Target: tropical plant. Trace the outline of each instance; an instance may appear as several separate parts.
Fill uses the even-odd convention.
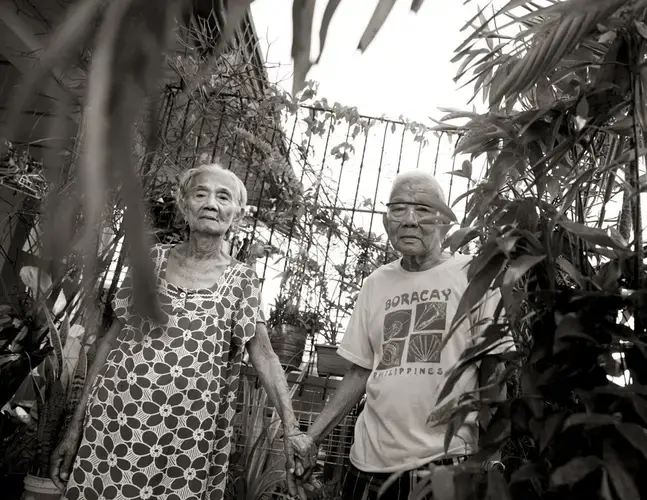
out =
[[[4,407],[11,399],[32,370],[38,367],[51,351],[51,346],[46,343],[47,328],[37,327],[38,321],[25,305],[4,304],[0,306],[0,408]]]
[[[461,373],[488,357],[505,363],[506,368],[490,386],[499,388],[513,379],[518,389],[505,401],[481,400],[476,393],[463,395],[433,416],[448,425],[446,443],[472,410],[487,418],[479,453],[457,471],[455,498],[565,499],[574,497],[625,500],[647,496],[641,471],[647,466],[645,323],[645,272],[641,200],[644,147],[644,72],[641,68],[646,45],[645,2],[567,0],[542,3],[511,2],[491,16],[480,12],[480,24],[458,50],[457,60],[464,59],[459,77],[471,69],[479,91],[489,98],[490,111],[482,114],[451,110],[438,129],[460,134],[455,153],[486,161],[486,174],[468,194],[468,211],[462,226],[446,241],[453,251],[474,240],[478,249],[468,271],[469,285],[460,303],[453,327],[494,287],[502,293],[497,316],[474,348],[467,350],[447,380],[440,397],[449,394]],[[493,469],[484,482],[473,480],[482,459],[511,445],[524,453],[509,462],[506,476]],[[518,351],[504,354],[490,354],[508,332],[514,335]],[[620,385],[613,381],[620,371],[619,362],[631,375]],[[459,118],[467,119],[460,126],[447,123]],[[447,499],[440,491],[434,498]]]
[[[33,380],[36,395],[37,429],[36,435],[37,447],[36,458],[32,466],[32,472],[39,477],[47,477],[51,453],[68,426],[84,386],[87,369],[86,351],[89,347],[85,341],[85,330],[81,325],[70,325],[69,303],[60,295],[50,312],[49,305],[42,303],[39,299],[47,298],[52,292],[52,282],[49,276],[32,267],[26,267],[21,270],[20,274],[24,282],[31,290],[35,303],[35,311],[46,320],[45,335],[43,339],[46,343],[48,353]]]
[[[11,137],[12,128],[18,126],[21,111],[43,80],[41,76],[55,67],[62,71],[79,60],[71,55],[92,52],[84,101],[93,104],[85,110],[83,135],[84,145],[77,171],[81,173],[71,193],[61,194],[59,189],[54,189],[47,208],[50,213],[82,213],[81,226],[71,217],[62,217],[50,222],[44,243],[54,262],[60,262],[75,249],[83,256],[84,277],[88,290],[93,290],[99,264],[96,248],[102,226],[102,217],[113,193],[117,192],[125,207],[122,214],[133,274],[142,285],[135,292],[134,300],[145,316],[157,316],[159,312],[154,286],[155,281],[151,262],[147,258],[148,237],[144,221],[144,191],[138,177],[142,173],[133,160],[133,151],[138,148],[146,154],[156,150],[159,138],[157,117],[161,105],[158,95],[165,53],[176,33],[178,19],[183,27],[191,25],[192,15],[184,15],[193,4],[187,0],[165,0],[161,3],[144,0],[122,0],[115,2],[96,0],[81,0],[68,9],[67,17],[54,33],[38,64],[15,89],[0,137]],[[311,66],[310,53],[315,0],[295,0],[293,7],[293,58],[295,62],[294,96],[304,88],[306,75]],[[214,4],[214,18],[219,30],[216,45],[203,52],[214,61],[224,51],[247,11],[252,0],[237,0]],[[366,50],[393,7],[395,0],[380,0],[359,44],[361,51]],[[201,71],[182,85],[192,92],[215,73],[213,65],[200,61]],[[67,118],[76,103],[71,95],[69,101],[59,103],[54,128],[64,131]],[[331,0],[327,4],[320,32],[320,48],[324,47],[330,20],[341,1]],[[49,181],[58,186],[65,156],[52,154],[52,163],[45,172]],[[422,0],[413,0],[410,8],[416,13],[422,4]],[[141,133],[134,137],[132,131],[142,122]]]
[[[243,432],[236,450],[232,453],[230,473],[227,490],[231,499],[259,500],[267,498],[289,498],[284,494],[285,470],[285,458],[282,437],[280,431],[280,419],[275,408],[268,408],[268,398],[266,392],[251,378],[243,377],[241,412],[236,415],[239,420],[238,426]],[[290,396],[292,399],[306,375],[305,370],[298,377],[290,391]]]

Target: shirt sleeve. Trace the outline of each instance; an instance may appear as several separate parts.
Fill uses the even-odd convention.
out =
[[[254,270],[248,268],[243,271],[244,276],[242,277],[240,286],[242,290],[241,297],[237,310],[235,314],[232,335],[233,342],[238,345],[244,345],[256,334],[256,326],[259,316],[260,294],[260,282]]]
[[[474,341],[479,342],[487,327],[492,324],[495,318],[496,310],[501,299],[501,295],[498,289],[494,289],[489,291],[481,304],[477,310],[474,318],[476,327]],[[491,350],[489,354],[500,354],[511,350],[515,350],[515,343],[509,330],[502,339],[497,342],[498,346]],[[502,309],[499,315],[499,322],[504,312]]]
[[[370,289],[370,282],[366,281],[360,291],[352,314],[347,328],[337,352],[343,358],[357,365],[367,369],[372,369],[374,364],[374,351],[371,345],[368,325],[370,314],[369,303]]]

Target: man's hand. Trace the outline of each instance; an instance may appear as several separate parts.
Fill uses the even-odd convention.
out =
[[[312,438],[305,433],[296,431],[298,432],[286,432],[284,437],[286,460],[287,483],[289,494],[303,500],[307,500],[307,495],[306,491],[313,491],[320,488],[321,484],[311,475],[316,464],[318,452],[318,447]]]

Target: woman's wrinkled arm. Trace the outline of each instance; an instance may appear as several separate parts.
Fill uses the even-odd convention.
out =
[[[75,409],[74,414],[64,436],[50,457],[50,477],[54,483],[60,490],[64,490],[64,483],[68,480],[74,458],[80,445],[83,423],[87,406],[95,379],[101,371],[117,337],[122,327],[121,321],[116,320],[103,338],[99,341],[94,359],[87,372],[86,381],[82,393]]]
[[[286,377],[278,357],[272,349],[267,329],[264,323],[256,323],[256,333],[246,345],[250,357],[250,361],[257,373],[261,383],[273,405],[278,411],[286,433],[291,434],[299,432],[299,424],[293,410],[290,393]]]

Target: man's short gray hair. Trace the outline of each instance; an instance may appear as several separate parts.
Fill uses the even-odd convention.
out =
[[[391,191],[389,199],[391,199],[395,190],[403,185],[412,185],[416,186],[416,190],[429,192],[437,196],[446,204],[446,200],[444,192],[440,184],[432,174],[421,170],[412,170],[397,174],[392,184]]]
[[[195,176],[204,173],[211,173],[228,176],[234,180],[235,188],[234,196],[241,209],[245,209],[247,202],[247,190],[243,181],[232,171],[223,167],[220,163],[212,163],[210,164],[203,164],[197,167],[189,169],[181,173],[178,182],[178,186],[176,192],[176,199],[181,211],[183,212],[191,183]]]

